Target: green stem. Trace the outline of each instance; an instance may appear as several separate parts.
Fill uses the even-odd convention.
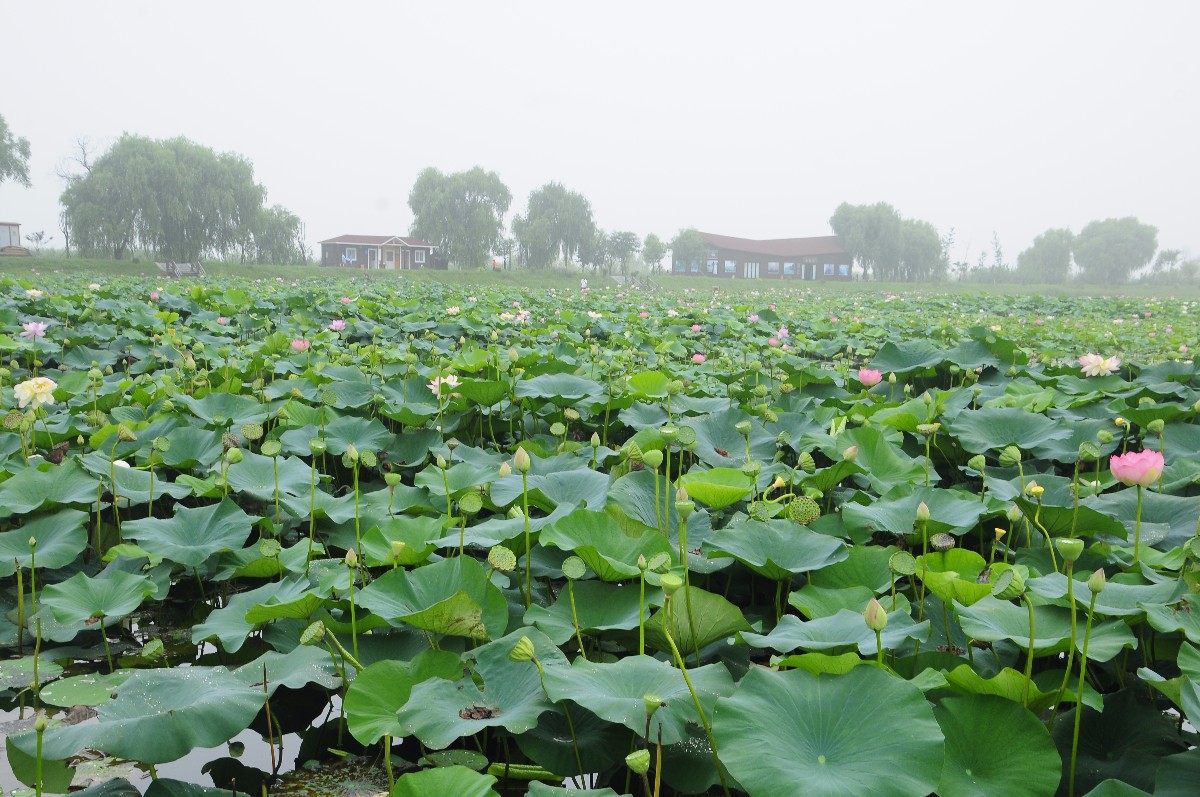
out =
[[[1134,568],[1138,567],[1140,559],[1140,533],[1143,497],[1143,486],[1137,485],[1137,498],[1135,528],[1135,547],[1133,561],[1132,563]]]
[[[568,580],[568,591],[572,615],[576,638],[578,643],[581,657],[586,661],[587,657],[583,642],[577,613],[575,597],[573,586],[573,581]]]
[[[645,655],[645,572],[643,571],[639,579],[640,587],[639,614],[639,655]]]
[[[1032,673],[1032,666],[1034,655],[1035,627],[1035,619],[1034,608],[1027,591],[1023,596],[1028,609],[1028,613],[1030,633],[1025,672],[1025,680],[1023,692],[1023,706],[1028,707],[1030,686]]]
[[[101,634],[106,654],[107,662],[109,667],[110,675],[115,670],[105,627],[103,614],[99,618],[99,622]]]
[[[1070,608],[1070,643],[1063,681],[1060,685],[1055,701],[1054,708],[1047,723],[1047,732],[1052,731],[1054,723],[1066,689],[1072,669],[1077,635],[1077,609],[1074,596],[1073,562],[1065,563],[1067,579],[1067,595]],[[1077,708],[1081,705],[1082,689],[1081,687],[1077,697]]]
[[[524,530],[525,552],[525,608],[529,608],[531,604],[531,560],[532,556],[531,545],[531,533],[529,517],[529,505],[527,481],[527,472],[522,472],[522,491]]]
[[[1090,636],[1097,593],[1093,592],[1090,599],[1082,649],[1078,685],[1078,699],[1076,705],[1072,738],[1068,797],[1075,797],[1075,780],[1078,744],[1083,706],[1084,681]]]

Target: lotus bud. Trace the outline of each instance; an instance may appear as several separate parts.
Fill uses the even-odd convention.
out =
[[[1084,549],[1084,542],[1076,538],[1059,538],[1055,542],[1057,548],[1064,561],[1070,564],[1078,560]]]
[[[857,456],[859,452],[859,447],[856,445],[849,447],[842,452],[843,459],[847,461],[853,461]]]
[[[648,693],[643,696],[644,705],[647,716],[652,716],[660,708],[664,705],[663,699],[656,694]]]
[[[399,562],[407,547],[406,543],[398,540],[390,541],[390,555],[393,562]]]
[[[30,549],[36,549],[37,543],[38,542],[36,537],[30,536],[27,541],[27,544]]]
[[[1104,445],[1112,442],[1114,438],[1111,432],[1103,429],[1097,432],[1097,441],[1102,445]]]
[[[390,471],[384,474],[384,479],[385,483],[388,487],[393,489],[400,484],[402,477],[400,473]]]
[[[639,555],[637,562],[637,566],[639,570],[644,574],[648,568],[648,563],[646,557],[643,555]]]
[[[933,535],[929,538],[930,547],[937,552],[944,552],[953,549],[956,545],[956,541],[952,534],[944,532],[940,532]]]
[[[508,477],[512,472],[512,468],[508,461],[503,461],[499,467],[498,472],[500,478]]]
[[[864,621],[869,629],[876,632],[881,632],[887,627],[888,619],[886,611],[876,598],[872,597],[863,613]]]
[[[625,761],[630,770],[637,775],[644,775],[649,771],[651,758],[649,750],[642,748],[631,753],[626,756]]]
[[[527,450],[523,448],[518,447],[514,455],[513,461],[513,465],[516,470],[523,474],[528,473],[531,467],[531,459]]]
[[[1160,434],[1164,431],[1165,423],[1162,418],[1151,420],[1146,426],[1146,429],[1152,433],[1156,434]]]
[[[926,503],[922,501],[918,505],[916,509],[916,520],[920,522],[926,522],[930,519],[931,515],[929,508]]]
[[[986,464],[986,459],[982,454],[971,457],[968,461],[968,467],[981,473],[985,472]]]
[[[802,452],[798,457],[798,465],[804,472],[809,473],[815,472],[816,466],[814,459],[810,452]]]
[[[515,644],[509,655],[509,659],[514,662],[522,663],[536,660],[536,652],[532,641],[526,636],[522,636]]]
[[[347,550],[344,559],[345,565],[349,568],[356,568],[358,564],[358,556],[355,549],[352,548]]]
[[[1015,446],[1011,445],[1004,448],[999,455],[999,462],[1002,467],[1014,467],[1022,461],[1022,456],[1019,448]]]
[[[352,444],[349,444],[345,453],[345,458],[351,463],[357,463],[360,459],[360,454],[356,447]]]
[[[1031,480],[1025,485],[1024,494],[1037,500],[1040,500],[1045,491],[1045,488],[1037,484],[1036,480]]]
[[[660,581],[660,585],[667,597],[671,597],[675,592],[683,586],[683,579],[673,573],[666,573],[661,576]]]
[[[888,376],[888,381],[890,385],[896,384],[897,380],[896,374],[894,372],[890,372]]]
[[[656,470],[663,462],[664,456],[661,450],[653,449],[644,453],[642,460],[646,467],[652,470]]]
[[[318,456],[324,454],[327,448],[326,442],[320,438],[312,438],[309,442],[310,451],[314,456]]]
[[[435,465],[438,469],[442,470],[446,470],[448,467],[448,463],[444,456],[440,454],[438,454],[435,459]]]
[[[601,442],[599,435],[594,431],[590,439],[590,444],[593,449],[596,449],[600,446]]]
[[[45,714],[40,712],[34,721],[33,728],[38,735],[44,733],[48,726],[48,721]],[[40,752],[41,747],[41,741],[39,739],[38,746]],[[642,751],[647,753],[647,760],[648,758],[648,752],[644,750]],[[39,771],[40,769],[40,761],[39,763]]]
[[[1129,422],[1124,418],[1119,416],[1114,421],[1115,425],[1119,428],[1125,429],[1129,426]]]
[[[933,398],[930,392],[927,391],[923,394],[922,399],[923,403],[928,407],[932,405],[933,401]]]
[[[244,457],[242,450],[239,448],[234,447],[227,450],[225,456],[226,461],[230,464],[236,464],[242,462]]]
[[[1019,507],[1014,504],[1011,504],[1006,511],[1006,516],[1010,523],[1015,523],[1022,517],[1022,513]]]
[[[1094,594],[1098,594],[1103,591],[1106,585],[1106,576],[1102,568],[1093,573],[1088,582],[1088,589]]]

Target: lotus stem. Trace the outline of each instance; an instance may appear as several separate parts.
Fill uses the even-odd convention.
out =
[[[317,473],[316,456],[314,455],[312,460],[310,472],[310,496],[309,531],[308,548],[306,556],[306,576],[308,574],[313,553],[315,534],[315,501]]]
[[[531,604],[532,596],[531,565],[532,554],[531,543],[531,534],[529,514],[528,480],[526,471],[521,472],[525,552],[525,606],[528,610]]]
[[[569,579],[567,584],[576,638],[578,643],[581,657],[587,662],[587,657],[583,642],[578,618],[574,591],[573,586],[573,580]]]
[[[1027,591],[1023,595],[1028,611],[1030,633],[1025,670],[1025,678],[1022,703],[1024,707],[1028,707],[1030,686],[1032,674],[1032,666],[1034,655],[1035,627],[1035,619],[1034,608]]]
[[[1090,598],[1082,648],[1078,684],[1078,691],[1072,736],[1068,797],[1075,797],[1075,781],[1078,745],[1083,707],[1084,682],[1089,644],[1095,606],[1098,592],[1093,591]]]
[[[23,573],[19,563],[15,561],[15,565],[17,588],[17,634],[18,648],[20,651],[23,647],[25,604],[23,584]]]
[[[263,687],[265,696],[264,705],[266,723],[272,771],[273,776],[278,774],[278,763],[276,757],[274,733],[274,727],[269,704],[270,695],[268,685],[267,667],[265,663],[263,665]]]
[[[1072,668],[1077,636],[1077,609],[1074,596],[1073,562],[1069,561],[1065,563],[1067,580],[1067,595],[1070,608],[1070,643],[1064,676],[1055,700],[1055,704],[1047,724],[1047,732],[1051,731],[1068,684]],[[1076,704],[1078,709],[1082,704],[1082,682],[1078,691]]]
[[[1132,564],[1134,568],[1138,567],[1140,560],[1140,534],[1143,499],[1143,487],[1139,484],[1137,487],[1137,497],[1135,527],[1135,532],[1134,555]]]
[[[395,781],[391,760],[392,734],[385,734],[383,738],[384,749],[383,749],[385,769],[387,773],[389,781],[389,792],[394,789]]]
[[[100,615],[98,619],[105,652],[110,674],[115,671],[109,642],[106,631],[104,620],[104,616]],[[39,628],[39,638],[40,636],[40,626]]]
[[[36,736],[35,769],[35,793],[36,797],[42,797],[43,789],[43,738],[46,725],[46,721],[43,717],[39,717],[34,724]]]
[[[645,570],[643,569],[640,575],[639,583],[640,587],[639,600],[639,655],[645,655],[645,619],[646,615],[645,604]]]
[[[1033,525],[1045,536],[1051,559],[1055,572],[1060,572],[1058,566],[1054,550],[1054,546],[1048,531],[1041,522],[1040,518],[1042,506],[1040,495],[1037,499],[1037,507],[1033,521]]]

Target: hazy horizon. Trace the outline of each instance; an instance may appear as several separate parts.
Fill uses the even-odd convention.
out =
[[[829,218],[839,203],[889,202],[903,214],[957,233],[951,259],[975,262],[997,233],[1009,263],[1044,230],[1131,215],[1159,228],[1159,246],[1200,254],[1200,233],[1189,191],[1200,182],[1194,99],[1200,69],[1189,49],[1200,26],[1200,4],[1179,0],[1142,6],[1111,2],[1014,3],[998,8],[951,2],[838,4],[764,3],[735,8],[723,3],[500,4],[476,2],[433,4],[275,2],[234,3],[221,0],[203,5],[141,2],[27,4],[20,9],[20,29],[8,32],[0,64],[13,81],[0,109],[13,134],[31,141],[30,190],[11,181],[0,184],[0,220],[20,222],[23,234],[44,230],[60,248],[58,168],[84,137],[98,156],[126,132],[158,139],[177,136],[249,159],[269,197],[304,220],[308,244],[344,234],[407,234],[412,221],[406,197],[422,168],[494,170],[514,194],[509,216],[523,212],[530,190],[554,180],[590,199],[598,227],[670,237],[685,226],[746,239],[830,235]]]

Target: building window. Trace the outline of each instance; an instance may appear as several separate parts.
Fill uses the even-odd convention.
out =
[[[352,262],[357,260],[357,251],[355,247],[346,247],[345,254],[347,259]]]
[[[717,272],[718,261],[714,258],[710,258],[707,262],[706,266],[707,266],[706,270],[708,274],[715,275]]]
[[[426,262],[426,251],[422,249],[419,249],[414,252],[414,262],[422,264]]]
[[[390,250],[386,250],[386,263],[395,263],[395,254],[394,250],[388,249]]]
[[[673,264],[673,270],[677,272],[686,272],[687,268],[687,265],[681,261],[675,261]]]
[[[838,267],[839,276],[849,276],[850,272],[850,266],[847,264],[840,264]]]
[[[726,260],[724,263],[724,273],[729,274],[735,274],[737,269],[737,265],[736,261],[732,260]]]
[[[783,265],[783,271],[784,275],[795,275],[795,263],[791,262],[785,262]]]
[[[699,273],[699,262],[693,261],[690,265],[690,273]]]
[[[835,264],[824,264],[823,273],[826,276],[833,276],[835,273]]]
[[[768,262],[768,266],[767,269],[769,274],[778,274],[780,270],[780,266],[779,262]]]

